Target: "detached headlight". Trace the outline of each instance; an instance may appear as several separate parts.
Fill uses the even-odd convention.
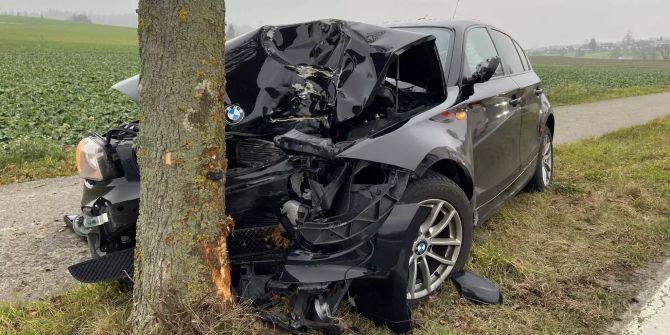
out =
[[[109,159],[101,139],[99,139],[92,137],[86,137],[78,145],[76,149],[76,163],[78,172],[81,177],[89,180],[100,181],[109,179],[115,176],[115,171]]]

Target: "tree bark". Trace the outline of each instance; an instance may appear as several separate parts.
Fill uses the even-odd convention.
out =
[[[138,160],[141,171],[141,194],[140,215],[137,227],[137,246],[135,251],[134,302],[129,322],[135,334],[170,333],[178,319],[185,311],[193,309],[207,294],[215,294],[225,301],[231,301],[230,282],[230,270],[227,261],[226,239],[233,226],[232,220],[225,215],[225,173],[226,169],[224,104],[225,86],[225,6],[223,0],[140,0],[138,29],[140,49],[140,115],[141,131],[138,138]]]

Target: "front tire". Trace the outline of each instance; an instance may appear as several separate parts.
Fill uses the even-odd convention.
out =
[[[411,305],[428,297],[440,287],[446,279],[462,270],[465,264],[472,243],[473,225],[473,210],[467,197],[461,188],[449,178],[429,170],[422,178],[410,181],[402,200],[403,203],[416,203],[431,208],[431,212],[427,219],[421,226],[418,232],[411,232],[417,235],[410,254],[408,279],[407,298]]]

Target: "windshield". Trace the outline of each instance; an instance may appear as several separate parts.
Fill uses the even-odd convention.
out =
[[[401,27],[397,29],[399,29],[423,34],[432,35],[436,37],[436,41],[435,42],[442,62],[446,70],[448,56],[450,49],[453,32],[449,29],[436,27]]]

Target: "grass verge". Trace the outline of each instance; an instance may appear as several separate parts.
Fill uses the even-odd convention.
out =
[[[131,290],[117,283],[82,285],[79,289],[45,300],[33,302],[0,303],[0,334],[77,334],[100,335],[121,335],[130,333],[127,321],[130,315],[132,300]],[[206,297],[202,303],[209,307],[205,309],[186,308],[184,314],[179,315],[161,316],[165,320],[176,328],[175,334],[231,335],[244,334],[267,334],[264,324],[254,318],[245,304],[232,307]]]
[[[461,299],[450,284],[415,311],[421,334],[602,334],[627,307],[639,288],[640,278],[632,274],[656,258],[668,256],[670,248],[670,118],[664,118],[645,125],[612,133],[600,139],[559,146],[556,151],[556,178],[550,191],[542,194],[523,193],[511,200],[487,224],[475,231],[475,242],[468,267],[493,280],[502,288],[505,300],[502,306],[487,307],[474,305]],[[378,334],[386,333],[353,315],[355,325],[363,328],[365,333]]]
[[[495,281],[502,289],[506,301],[501,306],[487,307],[474,305],[461,299],[451,285],[446,285],[440,292],[418,307],[414,313],[420,334],[601,334],[628,307],[630,299],[635,296],[640,279],[633,272],[655,259],[668,256],[670,248],[670,118],[663,118],[644,125],[616,132],[599,139],[561,146],[556,149],[556,176],[551,190],[545,193],[524,193],[511,200],[487,223],[476,231],[474,247],[468,267]],[[12,333],[69,333],[75,330],[82,334],[115,333],[123,332],[130,303],[130,296],[109,285],[93,285],[45,301],[0,304],[0,326]],[[366,334],[386,334],[386,329],[374,327],[370,322],[345,310],[340,314],[346,324],[359,329]]]
[[[4,303],[0,305],[0,328],[6,334],[118,334],[125,329],[131,302],[130,294],[125,292],[116,284],[100,284],[98,285],[83,285],[78,289],[46,300],[33,302]]]
[[[44,139],[29,139],[21,138],[7,143],[0,143],[0,185],[5,184],[55,177],[72,175],[76,172],[74,152],[74,148],[55,145],[52,141]]]

